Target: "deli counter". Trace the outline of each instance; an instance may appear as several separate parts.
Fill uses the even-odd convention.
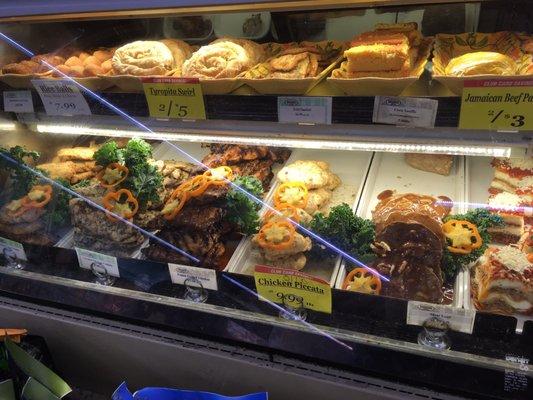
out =
[[[405,393],[430,398],[531,399],[533,394],[533,121],[533,11],[526,1],[380,1],[180,2],[92,2],[0,6],[0,79],[2,110],[0,125],[0,308],[20,302],[64,312],[209,340],[213,349],[230,343],[274,360],[280,357],[310,364],[325,381],[330,369],[358,375],[359,383],[379,379],[383,386],[367,389],[378,398],[404,398]],[[8,313],[1,312],[0,325],[9,323]]]

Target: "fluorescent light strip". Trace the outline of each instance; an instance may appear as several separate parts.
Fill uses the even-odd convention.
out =
[[[0,122],[0,131],[12,131],[16,130],[17,126],[18,125],[14,122]]]
[[[90,135],[112,137],[142,137],[148,139],[194,142],[230,143],[284,147],[292,147],[310,149],[363,151],[391,152],[398,153],[410,152],[415,153],[449,154],[475,156],[511,157],[511,147],[466,146],[454,145],[422,144],[368,142],[288,138],[279,138],[252,136],[237,136],[189,133],[148,132],[133,130],[97,128],[82,126],[47,124],[37,123],[36,130],[41,133],[50,133],[74,135]]]

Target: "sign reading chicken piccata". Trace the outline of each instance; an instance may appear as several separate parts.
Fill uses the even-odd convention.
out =
[[[332,313],[332,305],[331,288],[329,283],[317,278],[298,271],[258,265],[255,268],[254,275],[257,293],[266,301],[271,301],[276,303],[289,305],[293,308],[298,308],[298,298],[302,304],[304,308],[316,311],[328,313]]]
[[[149,110],[150,117],[162,119],[162,118],[185,119],[201,120],[206,118],[205,107],[201,85],[197,78],[142,78],[143,86]]]
[[[533,116],[531,112],[533,105],[533,79],[502,79],[492,80],[469,80],[464,82],[459,125],[459,129],[484,129],[510,131],[533,130]]]

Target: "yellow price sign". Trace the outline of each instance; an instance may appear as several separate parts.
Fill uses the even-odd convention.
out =
[[[497,80],[469,80],[464,82],[459,125],[459,129],[482,129],[515,131],[524,130],[533,130],[533,88],[533,79],[499,79]]]
[[[143,78],[143,86],[149,110],[150,117],[157,118],[198,119],[206,119],[205,106],[201,86],[198,79],[194,78]]]
[[[296,309],[299,305],[307,309],[327,313],[332,313],[332,301],[331,288],[329,283],[317,278],[298,271],[258,265],[254,269],[254,275],[257,293],[265,300],[271,301],[280,304],[286,304]]]

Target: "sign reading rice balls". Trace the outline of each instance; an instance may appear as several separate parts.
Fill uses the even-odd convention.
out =
[[[459,129],[484,129],[510,131],[533,130],[533,88],[533,79],[513,80],[499,79],[497,80],[469,80],[464,82],[459,125]]]
[[[295,270],[288,270],[279,268],[257,265],[255,268],[254,275],[257,293],[261,296],[261,300],[266,301],[270,301],[294,309],[303,308],[326,313],[332,313],[332,301],[331,288],[329,283],[317,278]]]
[[[201,86],[198,79],[192,78],[143,78],[143,86],[149,110],[150,117],[156,118],[191,119],[206,119],[205,106]]]
[[[74,81],[67,79],[33,79],[31,82],[38,93],[41,99],[47,115],[52,116],[64,116],[87,115],[91,115],[91,111],[88,104],[78,86]]]

